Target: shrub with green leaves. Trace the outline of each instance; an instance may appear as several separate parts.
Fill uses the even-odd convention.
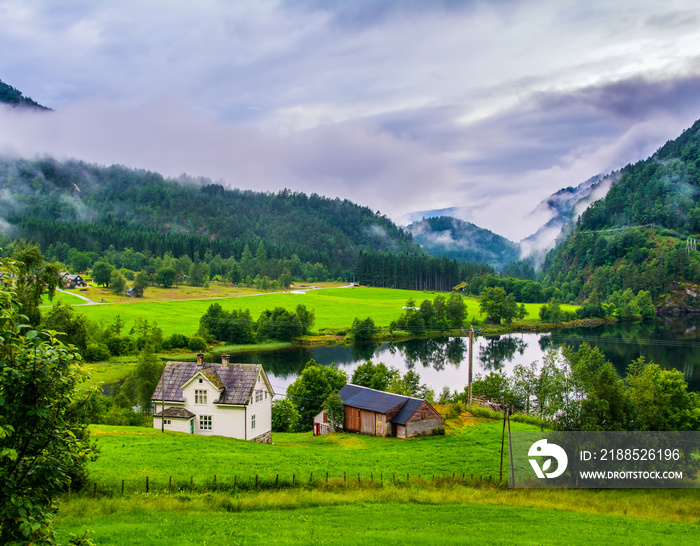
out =
[[[3,261],[0,268],[3,279],[13,279],[0,290],[0,484],[0,544],[53,544],[56,538],[52,525],[56,497],[70,486],[75,490],[79,481],[85,481],[85,465],[92,452],[85,424],[81,420],[79,409],[85,394],[78,394],[76,387],[83,377],[78,368],[81,358],[74,348],[66,346],[54,334],[25,329],[26,317],[21,315],[12,289],[20,277],[20,271],[14,262]]]

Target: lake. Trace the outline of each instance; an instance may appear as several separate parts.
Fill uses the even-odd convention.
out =
[[[516,365],[540,361],[547,351],[569,345],[575,348],[585,342],[600,349],[623,377],[629,363],[641,355],[667,369],[675,368],[682,371],[691,391],[700,391],[700,319],[695,317],[680,319],[660,319],[645,322],[608,324],[598,327],[561,330],[553,333],[531,334],[512,334],[488,337],[480,336],[474,338],[473,374],[486,374],[493,370],[510,373]],[[427,384],[438,395],[446,385],[451,390],[462,391],[467,384],[468,368],[468,338],[444,337],[412,340],[393,343],[372,343],[350,347],[330,346],[288,349],[270,352],[236,354],[234,361],[245,363],[261,363],[265,369],[276,393],[284,394],[288,385],[296,379],[310,359],[324,365],[336,364],[347,372],[349,380],[355,368],[368,360],[397,368],[402,374],[411,369],[420,375],[422,383]]]

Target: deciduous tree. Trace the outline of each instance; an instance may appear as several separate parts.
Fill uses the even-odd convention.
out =
[[[25,329],[26,318],[21,315],[14,291],[20,270],[19,265],[4,261],[0,268],[5,279],[12,279],[10,291],[5,287],[0,293],[0,496],[0,544],[53,544],[56,539],[52,524],[56,497],[69,486],[77,490],[81,479],[85,480],[85,464],[92,453],[85,424],[80,421],[79,405],[85,394],[77,394],[76,387],[83,378],[78,368],[80,357],[74,348],[65,345],[52,333]]]

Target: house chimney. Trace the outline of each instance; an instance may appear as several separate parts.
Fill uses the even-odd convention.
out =
[[[228,367],[229,363],[229,359],[230,359],[229,355],[225,354],[227,355],[222,355],[221,360],[222,366],[227,367]]]
[[[202,353],[198,353],[197,356],[197,364],[201,366],[202,364],[203,366],[203,360],[204,354]]]

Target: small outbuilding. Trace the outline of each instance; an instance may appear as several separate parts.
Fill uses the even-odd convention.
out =
[[[71,274],[67,272],[62,272],[61,276],[65,288],[69,288],[71,289],[77,287],[82,287],[87,286],[82,276],[75,274]]]
[[[323,410],[318,414],[316,415],[313,421],[313,436],[323,435],[331,433],[336,432],[335,427],[328,421],[327,410]]]
[[[392,436],[404,438],[429,434],[444,425],[444,419],[426,400],[417,398],[399,395],[351,384],[346,384],[339,393],[344,406],[344,431],[380,436]]]

